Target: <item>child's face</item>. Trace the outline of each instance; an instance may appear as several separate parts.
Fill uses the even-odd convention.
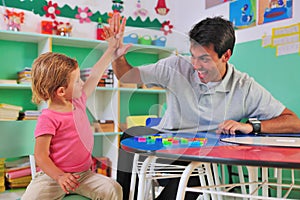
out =
[[[70,78],[70,82],[66,92],[66,98],[70,99],[75,98],[79,98],[82,94],[83,82],[80,77],[80,69],[78,68],[72,72]]]

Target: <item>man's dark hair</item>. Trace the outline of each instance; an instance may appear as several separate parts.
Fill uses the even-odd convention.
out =
[[[207,18],[203,20],[198,23],[191,29],[189,33],[190,41],[192,45],[198,44],[199,45],[208,47],[211,45],[215,46],[214,47],[215,52],[218,54],[219,58],[229,49],[230,49],[232,54],[234,52],[233,51],[235,43],[235,32],[232,24],[230,21],[226,20],[221,17],[214,17],[212,18]]]

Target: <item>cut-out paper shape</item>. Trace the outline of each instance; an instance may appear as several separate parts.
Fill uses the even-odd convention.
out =
[[[161,29],[159,30],[162,30],[164,33],[164,35],[168,35],[169,33],[173,33],[172,32],[173,25],[170,24],[170,21],[165,21],[162,25]]]
[[[165,0],[158,0],[157,4],[155,8],[156,13],[160,15],[167,15],[170,9],[166,7],[166,5]]]
[[[56,3],[52,3],[52,1],[49,1],[47,6],[44,6],[43,8],[46,13],[45,16],[54,19],[56,18],[56,15],[60,15],[61,12],[60,11],[58,8],[58,4]]]
[[[144,8],[143,9],[140,1],[141,0],[138,0],[136,4],[137,9],[136,10],[133,14],[136,16],[139,16],[144,17],[148,15],[148,10]]]
[[[91,15],[92,17],[92,11],[91,13],[88,7],[83,8],[85,9],[78,8],[78,14],[75,15],[76,18],[79,19],[80,23],[82,23],[87,22],[87,23],[91,22],[90,17]]]

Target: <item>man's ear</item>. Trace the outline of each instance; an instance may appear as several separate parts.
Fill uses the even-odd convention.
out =
[[[231,50],[229,49],[223,54],[223,58],[224,60],[222,61],[227,62],[229,60],[232,54]]]
[[[61,97],[65,95],[65,88],[63,87],[59,87],[56,91],[56,95],[59,97]]]

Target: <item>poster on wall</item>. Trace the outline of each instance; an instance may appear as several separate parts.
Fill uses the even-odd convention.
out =
[[[236,0],[230,3],[230,9],[229,13],[230,17],[230,20],[233,24],[235,29],[242,29],[252,27],[256,25],[256,0]]]
[[[232,1],[234,0],[205,0],[205,8],[207,9],[221,4],[227,2]]]
[[[259,9],[258,14],[259,12],[258,20],[258,24],[262,24],[270,22],[272,22],[289,18],[293,17],[292,16],[293,4],[293,0],[259,0]]]

